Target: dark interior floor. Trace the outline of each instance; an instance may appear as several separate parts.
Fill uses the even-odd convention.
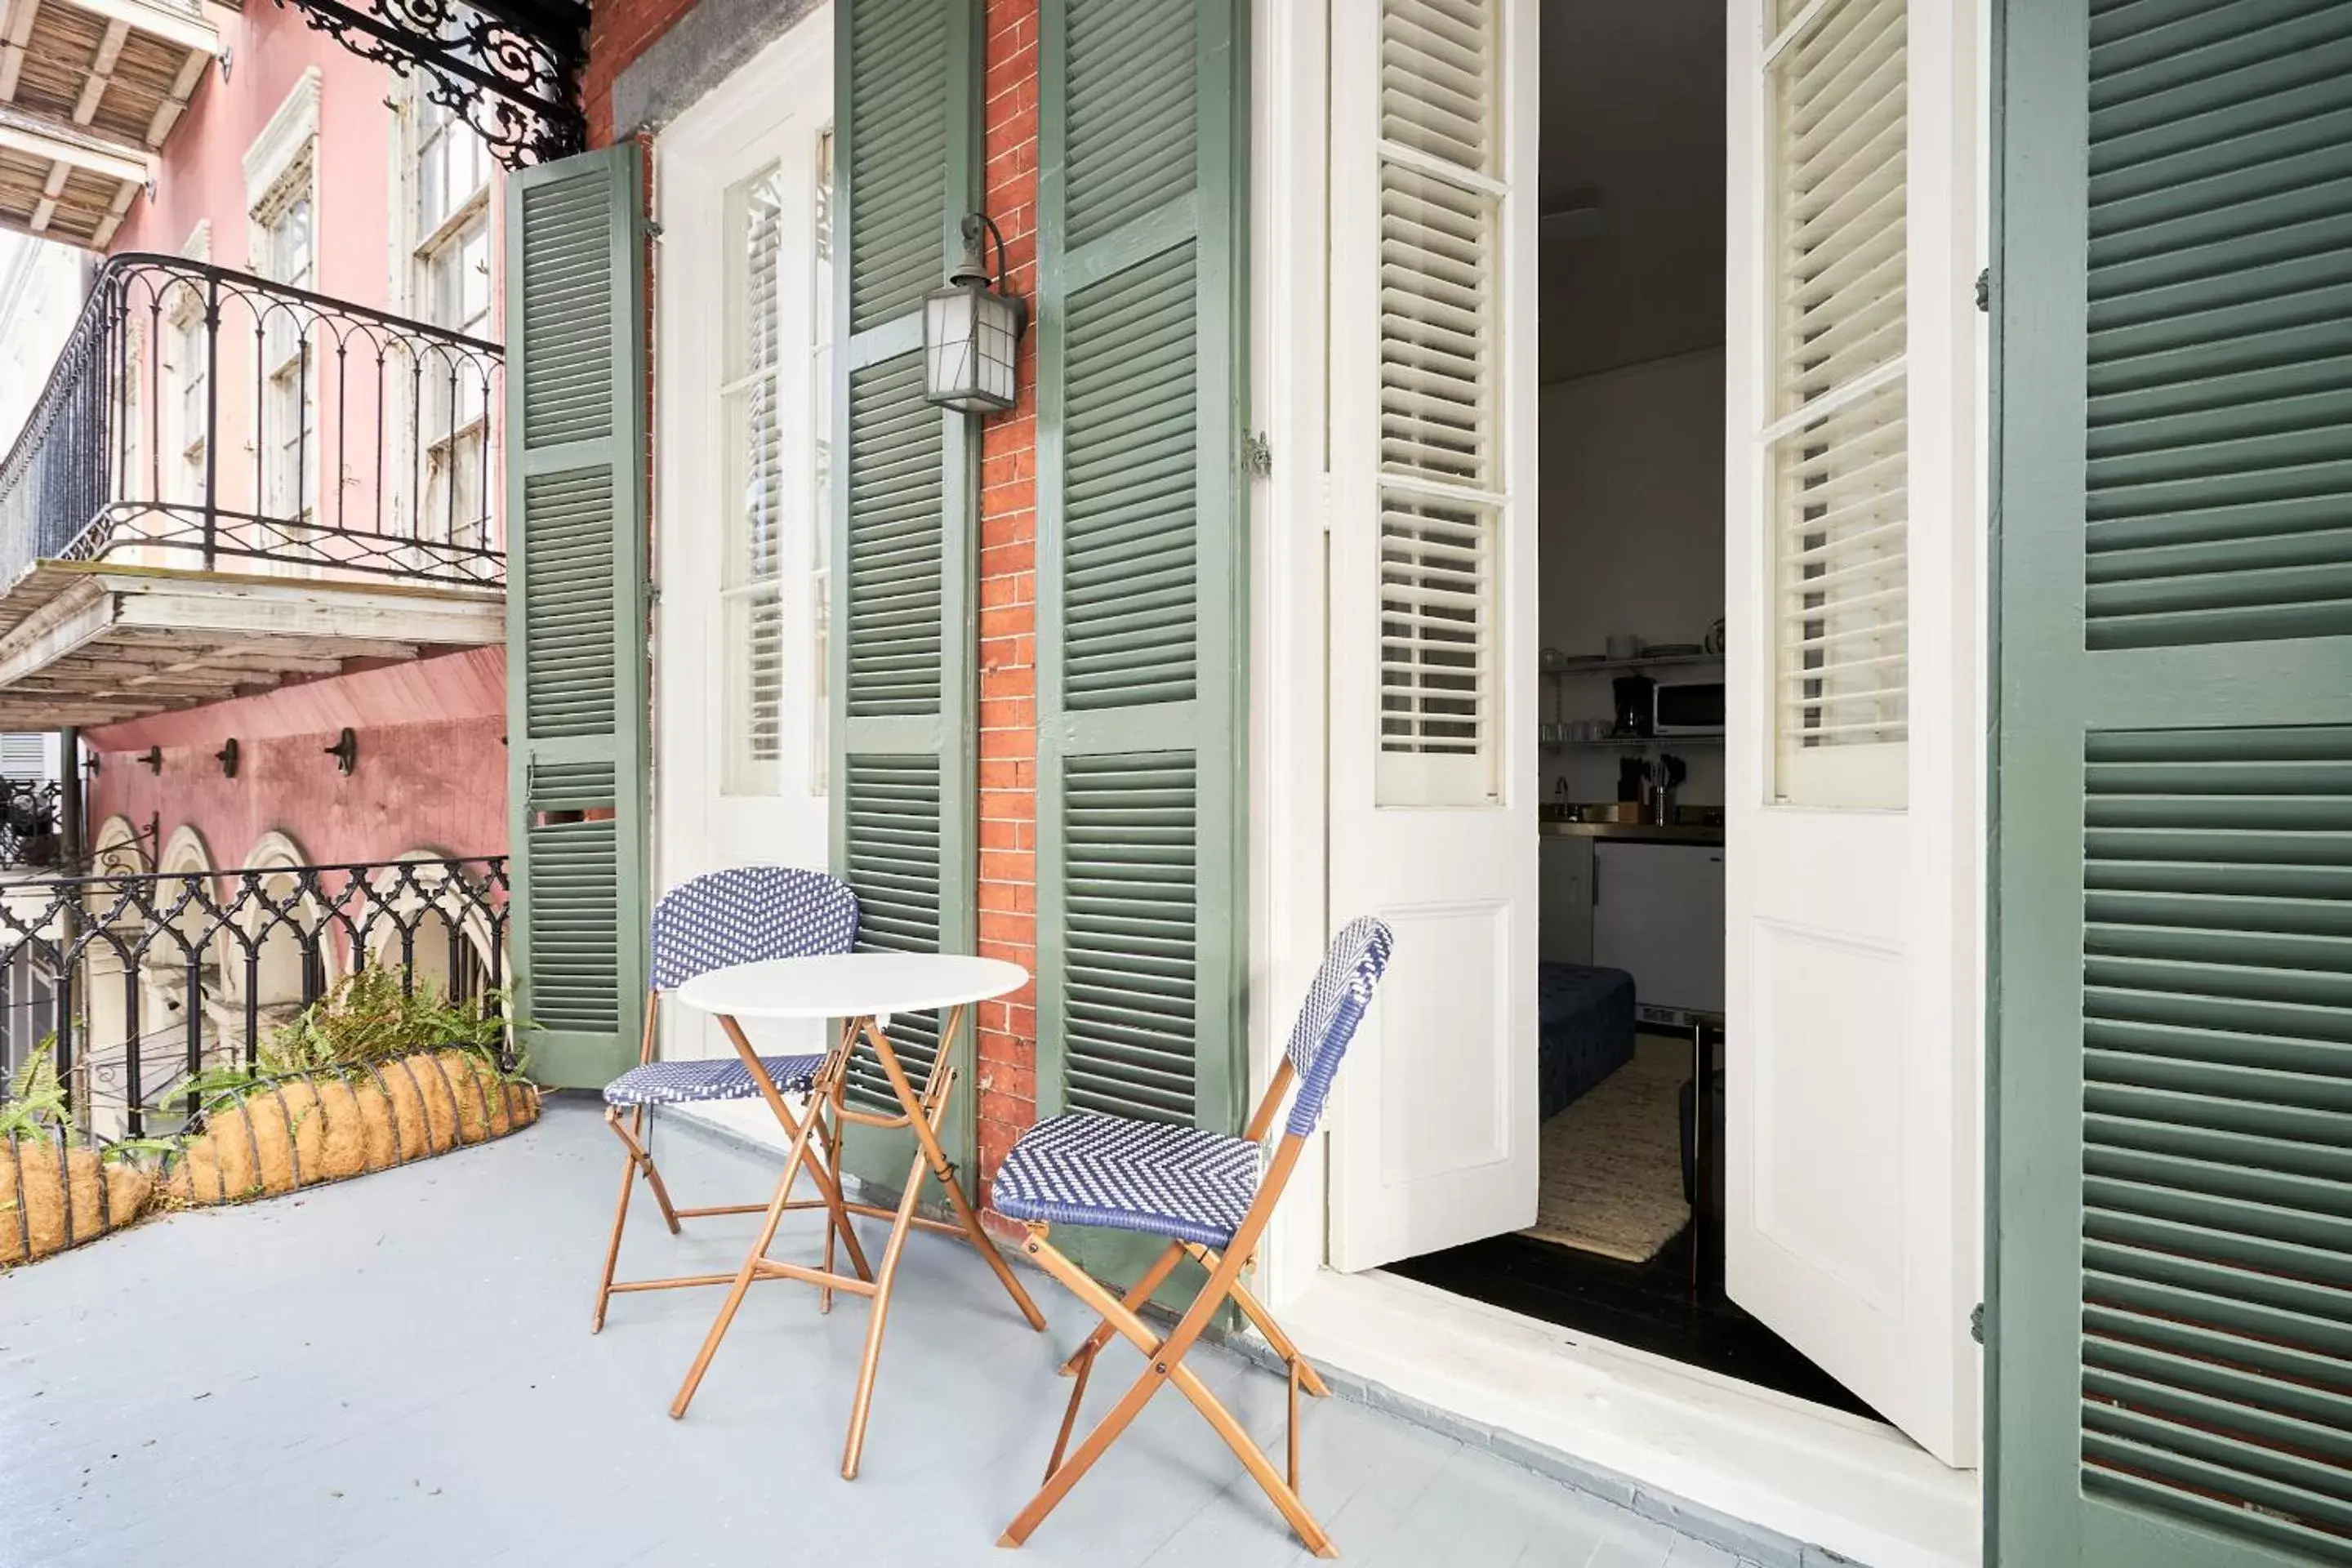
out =
[[[1878,1415],[1776,1333],[1729,1300],[1717,1285],[1709,1284],[1695,1298],[1689,1285],[1691,1231],[1685,1226],[1657,1257],[1638,1265],[1517,1235],[1496,1237],[1391,1265],[1395,1273],[1486,1303],[1865,1417]]]

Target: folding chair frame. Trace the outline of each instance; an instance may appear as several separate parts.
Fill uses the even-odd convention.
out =
[[[735,1272],[623,1281],[614,1278],[635,1180],[642,1178],[650,1188],[671,1234],[680,1234],[681,1220],[767,1212],[782,1200],[783,1210],[824,1206],[836,1216],[824,1239],[826,1270],[833,1267],[836,1239],[844,1241],[859,1279],[870,1279],[870,1270],[855,1236],[830,1198],[840,1191],[840,1125],[823,1093],[811,1093],[807,1122],[824,1150],[824,1164],[811,1167],[810,1175],[826,1196],[786,1202],[797,1171],[790,1170],[769,1202],[680,1208],[674,1204],[653,1156],[647,1133],[653,1106],[635,1105],[625,1116],[619,1107],[607,1107],[604,1119],[626,1151],[620,1190],[592,1321],[592,1333],[602,1331],[611,1298],[616,1294],[730,1284],[738,1278]],[[745,1043],[738,1047],[763,1097],[782,1121],[789,1139],[800,1140],[802,1124],[793,1117],[757,1056]],[[649,1065],[656,1058],[659,989],[649,989],[644,1011],[639,1066]],[[832,1291],[821,1292],[820,1310],[830,1311]]]
[[[980,1252],[1032,1328],[1043,1332],[1046,1321],[984,1229],[939,1140],[957,1076],[950,1062],[951,1047],[971,1019],[971,1005],[959,1005],[948,1013],[923,1089],[915,1089],[877,1018],[851,1019],[817,1075],[809,1117],[795,1123],[734,1018],[719,1015],[721,1023],[793,1139],[786,1164],[761,1231],[737,1274],[716,1278],[733,1286],[669,1409],[673,1418],[683,1418],[750,1286],[759,1279],[783,1279],[816,1285],[824,1301],[835,1289],[866,1297],[872,1303],[841,1471],[845,1480],[857,1476],[895,1276],[908,1234],[918,1227],[960,1237]],[[896,1208],[845,1201],[840,1193],[838,1133],[846,1124],[912,1129],[917,1146]],[[767,1258],[785,1212],[820,1205],[832,1212],[822,1268]],[[851,1109],[845,1100],[852,1047],[862,1033],[901,1108],[892,1114]],[[848,1221],[851,1214],[889,1219],[891,1227],[878,1268],[869,1269]],[[943,1186],[955,1217],[946,1221],[914,1213],[927,1171]],[[822,1117],[830,1121],[826,1169],[807,1162],[808,1143]],[[791,1201],[792,1185],[804,1164],[822,1192],[817,1200]],[[835,1271],[833,1244],[836,1232],[846,1245],[856,1275]]]
[[[1007,1528],[998,1544],[1019,1547],[1164,1385],[1174,1385],[1223,1438],[1310,1551],[1319,1557],[1336,1557],[1337,1548],[1299,1497],[1298,1394],[1323,1397],[1328,1390],[1266,1310],[1239,1280],[1305,1148],[1306,1135],[1288,1131],[1279,1140],[1250,1207],[1223,1253],[1190,1241],[1172,1240],[1123,1297],[1114,1295],[1049,1243],[1047,1223],[1029,1224],[1025,1253],[1100,1315],[1100,1323],[1061,1370],[1076,1379],[1041,1489]],[[1286,1363],[1289,1385],[1286,1465],[1280,1472],[1234,1416],[1183,1362],[1216,1311],[1230,1299]],[[1123,1336],[1144,1355],[1146,1368],[1072,1454],[1067,1449],[1094,1361],[1114,1334]],[[1186,1256],[1210,1269],[1207,1281],[1172,1330],[1160,1336],[1139,1316],[1138,1310]],[[1286,1058],[1244,1134],[1254,1143],[1265,1138],[1296,1073]]]

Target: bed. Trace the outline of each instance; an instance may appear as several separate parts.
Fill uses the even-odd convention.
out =
[[[1622,970],[1550,962],[1539,964],[1539,1046],[1538,1087],[1539,1118],[1548,1121],[1631,1059],[1633,1054],[1636,1030],[1636,996],[1633,977]]]

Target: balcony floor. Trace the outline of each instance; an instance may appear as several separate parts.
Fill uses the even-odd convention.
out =
[[[181,1215],[0,1278],[0,1552],[10,1564],[272,1564],[813,1562],[925,1564],[1274,1564],[1308,1560],[1205,1424],[1173,1394],[1159,1398],[1017,1556],[992,1544],[1035,1484],[1068,1387],[1051,1370],[1086,1326],[1076,1302],[1041,1274],[1023,1275],[1053,1324],[1033,1335],[968,1248],[919,1233],[902,1263],[861,1479],[844,1484],[835,1472],[866,1310],[852,1299],[822,1318],[807,1288],[777,1281],[755,1289],[686,1421],[673,1424],[665,1408],[718,1303],[715,1290],[620,1297],[601,1337],[586,1331],[619,1154],[591,1100],[557,1095],[540,1125],[500,1143],[265,1204]],[[1357,1403],[1337,1398],[1305,1406],[1305,1492],[1353,1563],[1729,1568],[1732,1556],[1496,1457]],[[697,1272],[734,1266],[755,1217],[709,1219],[672,1239],[641,1200],[623,1271]],[[773,1166],[683,1132],[656,1144],[679,1202],[723,1202],[766,1193]],[[1284,1384],[1231,1352],[1203,1347],[1194,1363],[1255,1434],[1279,1450]],[[1095,1379],[1088,1414],[1106,1410],[1138,1363],[1121,1345]],[[779,1238],[779,1256],[805,1255],[821,1232],[804,1213]]]

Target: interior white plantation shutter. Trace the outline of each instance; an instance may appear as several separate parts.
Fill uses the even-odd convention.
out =
[[[1497,205],[1495,42],[1490,9],[1477,0],[1382,0],[1379,90],[1381,734],[1376,795],[1381,805],[1471,804],[1495,797],[1498,745],[1496,536],[1501,505],[1497,445],[1498,357],[1495,338]]]
[[[1906,26],[1905,0],[1781,0],[1765,64],[1769,119],[1767,284],[1771,310],[1766,515],[1771,558],[1766,622],[1773,650],[1774,797],[1797,805],[1902,805],[1907,708],[1908,538],[1906,377]]]
[[[773,168],[729,194],[730,235],[737,251],[730,258],[729,361],[721,398],[729,450],[730,523],[723,594],[727,619],[729,736],[726,786],[730,794],[772,795],[781,784],[783,675],[782,539],[786,502],[782,405],[779,298],[784,255],[784,186]]]

